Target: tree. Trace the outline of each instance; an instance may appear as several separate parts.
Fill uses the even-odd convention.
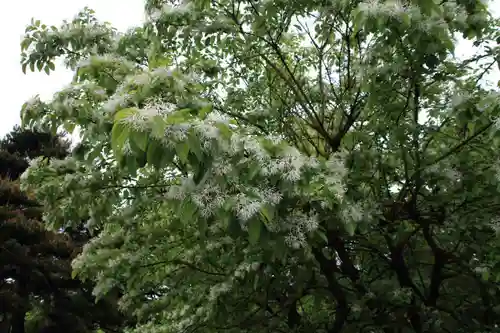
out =
[[[122,35],[96,20],[88,9],[60,27],[47,28],[37,21],[28,27],[23,44],[23,68],[52,71],[56,57],[63,57],[76,74],[70,87],[57,93],[49,103],[34,99],[23,106],[23,123],[30,127],[78,129],[82,140],[76,154],[61,161],[39,163],[29,169],[23,184],[41,199],[54,229],[85,218],[98,232],[72,266],[78,275],[96,280],[96,295],[119,294],[122,308],[135,312],[139,321],[136,332],[481,332],[497,330],[500,316],[498,213],[499,198],[498,158],[499,136],[497,124],[500,110],[499,91],[479,85],[482,77],[494,67],[499,55],[499,22],[490,17],[483,2],[387,1],[302,1],[190,0],[172,3],[147,1],[148,22]],[[457,33],[473,41],[481,52],[470,59],[460,60],[453,57]]]
[[[110,310],[109,303],[103,302],[96,305],[91,294],[92,287],[72,278],[71,271],[71,261],[80,250],[79,245],[75,243],[67,233],[47,231],[42,220],[42,208],[32,193],[20,191],[18,178],[28,167],[28,161],[42,155],[43,159],[64,158],[68,153],[69,144],[59,136],[36,131],[27,131],[16,128],[0,141],[0,267],[0,287],[1,331],[9,333],[78,332],[90,332],[95,329],[96,323],[120,325],[116,312]],[[106,320],[96,310],[105,311]]]

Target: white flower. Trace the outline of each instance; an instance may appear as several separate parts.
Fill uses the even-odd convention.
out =
[[[341,210],[341,215],[344,220],[347,223],[352,223],[350,222],[358,223],[362,221],[364,217],[364,210],[362,206],[358,203],[355,203],[349,202],[345,204]]]
[[[104,111],[111,113],[115,112],[119,109],[126,107],[126,106],[128,102],[128,95],[122,94],[124,95],[115,95],[111,97],[108,101],[104,103],[103,107]]]
[[[93,93],[98,97],[103,97],[107,96],[105,90],[101,88],[97,88],[99,89],[93,90]]]
[[[161,67],[156,68],[152,71],[152,75],[155,77],[157,77],[163,79],[171,78],[173,76],[173,72],[170,68],[163,66]]]
[[[144,108],[139,110],[139,116],[145,120],[148,120],[160,114],[159,110],[155,108],[150,107],[146,107]]]
[[[150,84],[151,80],[150,74],[146,72],[143,72],[128,79],[129,83],[136,84],[140,86],[145,86]]]
[[[232,169],[231,164],[221,158],[218,158],[214,161],[213,166],[213,170],[215,175],[220,176],[228,174]]]
[[[238,216],[243,222],[248,220],[261,210],[262,206],[263,206],[263,202],[253,198],[249,198],[249,197],[241,193],[237,195],[236,204],[234,208]]]
[[[208,139],[216,139],[220,137],[220,130],[216,127],[210,124],[204,123],[200,123],[195,125],[195,127],[197,131],[203,138]]]
[[[299,238],[297,238],[297,236],[293,234],[288,234],[285,238],[285,243],[290,247],[294,249],[299,249],[303,244]]]
[[[354,304],[351,308],[352,311],[356,313],[358,313],[362,311],[362,309],[360,305],[358,304]]]
[[[365,12],[366,15],[372,16],[376,16],[381,7],[381,3],[377,0],[370,0],[362,2],[359,5],[359,9],[364,12]]]
[[[241,137],[238,139],[242,140],[238,143],[242,144],[244,149],[252,153],[255,158],[260,162],[262,162],[266,161],[269,157],[267,153],[262,147],[258,141],[253,138],[249,137]]]
[[[224,283],[214,285],[210,290],[209,295],[209,300],[214,301],[222,294],[229,292],[231,288],[230,284],[228,282],[224,282]]]
[[[229,122],[229,118],[228,116],[215,111],[214,112],[210,112],[207,116],[206,121],[212,123],[219,123],[228,124]]]
[[[262,199],[262,200],[267,202],[273,205],[277,205],[282,199],[282,194],[277,190],[275,189],[266,188],[262,189],[258,189],[256,192]]]
[[[129,140],[127,140],[124,144],[122,150],[125,156],[126,155],[132,155],[133,153],[132,147],[131,146]]]
[[[388,15],[395,16],[400,13],[406,12],[406,9],[402,2],[398,0],[390,0],[385,3],[384,6],[385,11]]]

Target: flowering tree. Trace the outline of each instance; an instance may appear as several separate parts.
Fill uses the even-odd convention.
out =
[[[500,322],[498,211],[499,204],[498,151],[500,143],[497,123],[500,107],[498,91],[479,86],[482,77],[498,65],[500,35],[484,4],[478,1],[370,1],[344,0],[320,1],[189,0],[178,3],[149,0],[146,4],[148,19],[145,25],[122,34],[97,21],[88,9],[60,27],[46,27],[36,20],[28,27],[23,44],[23,68],[51,71],[58,56],[76,73],[72,83],[46,103],[36,98],[24,105],[21,118],[26,126],[80,131],[81,143],[70,158],[49,162],[38,159],[23,176],[24,186],[35,192],[46,208],[45,215],[55,228],[88,220],[87,227],[96,234],[73,265],[77,276],[96,280],[95,295],[120,295],[121,306],[138,316],[137,332],[444,332],[494,330]],[[481,52],[471,59],[457,60],[453,54],[457,33],[473,41]]]

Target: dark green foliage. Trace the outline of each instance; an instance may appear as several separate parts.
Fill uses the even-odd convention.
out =
[[[24,171],[29,165],[28,162],[15,156],[10,153],[0,149],[0,176],[12,179],[17,179]]]
[[[35,130],[24,130],[17,126],[12,131],[5,136],[0,142],[0,147],[2,150],[11,154],[32,159],[41,156],[57,158],[64,158],[68,153],[70,142],[61,135],[53,135]]]
[[[17,179],[28,166],[29,160],[41,156],[52,158],[63,158],[67,155],[69,143],[60,137],[44,133],[27,131],[16,128],[0,142],[0,314],[0,332],[20,333],[65,332],[92,332],[100,326],[115,328],[123,325],[123,319],[111,303],[104,301],[96,303],[91,293],[92,286],[72,277],[71,261],[77,255],[87,238],[72,239],[77,233],[59,233],[47,230],[42,221],[42,208],[32,196],[21,191]],[[83,235],[84,230],[80,230],[78,234]]]

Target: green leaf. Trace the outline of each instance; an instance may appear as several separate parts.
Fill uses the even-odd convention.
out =
[[[249,180],[253,180],[260,174],[261,168],[259,164],[255,162],[252,162],[248,164],[248,169],[247,167],[248,173],[248,178]]]
[[[163,165],[161,165],[162,157],[163,152],[161,144],[157,141],[153,139],[154,140],[150,140],[148,145],[147,152],[147,162],[153,165],[158,168],[163,167]]]
[[[172,125],[181,124],[187,121],[190,117],[191,109],[182,109],[172,113],[167,116],[166,121],[167,124]]]
[[[203,153],[201,149],[201,145],[199,140],[196,134],[191,132],[190,134],[189,132],[187,139],[187,143],[189,147],[189,151],[193,152],[200,162],[203,158]]]
[[[153,69],[161,67],[167,67],[172,65],[172,58],[168,57],[159,56],[156,54],[152,54],[151,57],[149,64],[150,65],[150,69]]]
[[[315,232],[316,235],[326,244],[328,243],[328,239],[324,231],[317,229]]]
[[[251,244],[255,244],[259,241],[261,233],[262,224],[260,220],[258,219],[252,219],[249,223],[248,229],[249,239],[249,240]]]
[[[188,162],[188,155],[190,150],[189,148],[189,144],[186,142],[181,142],[176,144],[176,152],[181,162],[186,163]]]
[[[130,133],[130,137],[133,142],[143,151],[145,152],[147,151],[149,136],[147,132],[134,130]]]
[[[343,137],[342,142],[342,143],[345,147],[349,151],[353,149],[356,143],[356,132],[352,131],[353,132],[349,132]]]
[[[74,130],[76,125],[74,123],[70,122],[65,122],[64,125],[64,129],[69,133],[73,133]]]
[[[164,119],[160,116],[157,115],[153,117],[153,120],[151,124],[152,128],[151,131],[152,129],[151,135],[156,138],[161,138],[165,136],[165,131],[167,127],[167,125]]]
[[[198,208],[191,200],[188,199],[183,201],[179,207],[178,215],[186,224],[192,221]]]
[[[114,124],[112,129],[111,136],[111,141],[112,147],[114,151],[117,156],[120,156],[123,148],[126,141],[129,137],[130,131],[129,127],[125,124],[119,122]]]
[[[348,222],[344,224],[345,228],[345,229],[350,236],[353,236],[356,230],[356,224],[352,222]]]
[[[274,212],[275,208],[273,206],[269,205],[265,205],[261,210],[260,213],[263,218],[263,221],[266,226],[274,220]]]
[[[353,33],[357,33],[358,32],[362,29],[365,19],[365,14],[360,10],[355,10],[353,14],[354,18],[353,25]]]
[[[230,139],[232,135],[232,132],[228,125],[221,123],[219,123],[215,125],[218,129],[221,135],[224,139]]]
[[[25,38],[21,43],[21,50],[23,51],[29,48],[29,47],[33,41],[33,39],[31,38]]]
[[[139,167],[139,164],[137,159],[136,156],[128,155],[127,155],[124,157],[125,161],[125,166],[127,171],[133,176],[135,176]]]
[[[207,236],[208,224],[206,219],[203,219],[201,218],[197,220],[198,229],[200,237],[203,241],[205,240]]]
[[[204,106],[200,109],[199,113],[199,117],[202,119],[205,119],[207,115],[211,113],[213,109],[212,103],[208,105]]]
[[[243,233],[240,222],[239,221],[233,214],[230,214],[227,218],[227,226],[228,232],[231,236],[233,238],[237,238],[243,234]]]
[[[139,112],[137,108],[127,108],[116,112],[114,116],[114,121],[115,123],[118,122],[128,119],[134,116]]]
[[[257,273],[254,279],[253,289],[256,291],[257,290],[258,290],[260,279],[260,275],[258,274]]]
[[[288,251],[288,247],[284,241],[285,240],[279,240],[277,241],[273,249],[274,249],[273,256],[273,260],[279,260],[279,261],[283,260],[283,259]]]

